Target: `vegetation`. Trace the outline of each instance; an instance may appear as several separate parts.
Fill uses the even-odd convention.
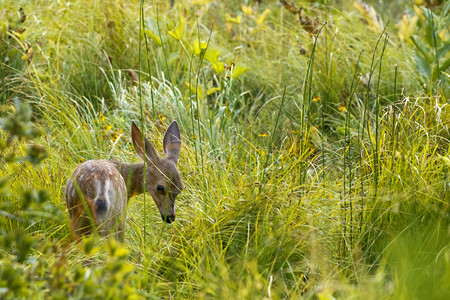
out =
[[[0,1],[1,117],[0,214],[0,299],[110,299],[179,298],[260,299],[264,298],[355,299],[447,299],[450,294],[450,27],[450,1],[327,1],[221,1],[201,0],[165,1],[157,4],[141,1]],[[149,195],[132,198],[128,207],[125,243],[93,235],[78,243],[72,241],[63,191],[67,178],[79,162],[98,158],[138,161],[131,142],[130,127],[134,119],[160,151],[164,129],[173,120],[180,122],[183,144],[178,166],[186,189],[177,197],[177,221],[165,225]]]

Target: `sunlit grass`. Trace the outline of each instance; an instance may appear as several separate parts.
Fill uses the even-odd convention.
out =
[[[1,130],[2,163],[0,177],[9,176],[6,193],[0,183],[0,298],[56,297],[107,298],[140,297],[238,299],[286,298],[337,299],[430,297],[443,298],[449,293],[448,242],[450,108],[443,83],[440,94],[434,83],[425,87],[413,58],[413,44],[398,40],[396,27],[388,25],[386,45],[382,29],[365,24],[363,16],[349,4],[310,5],[308,1],[298,1],[308,17],[318,17],[317,30],[327,21],[320,33],[310,34],[299,24],[298,15],[271,3],[241,5],[237,2],[197,1],[176,1],[172,8],[169,1],[155,5],[138,1],[102,1],[49,2],[47,6],[27,1],[0,1],[5,10],[1,38],[14,34],[14,39],[2,40],[2,106],[0,118],[14,112],[14,100],[32,105],[34,126],[44,130],[42,137],[8,140],[8,130]],[[125,244],[93,236],[78,244],[71,240],[64,196],[65,180],[78,163],[91,159],[107,159],[138,162],[130,139],[131,120],[142,122],[145,133],[161,154],[164,129],[174,119],[180,123],[183,143],[178,166],[185,188],[177,198],[177,221],[169,225],[162,222],[150,195],[134,197],[128,205]],[[49,156],[39,164],[6,162],[9,152],[23,158],[29,155],[27,143],[42,145]],[[27,15],[23,22],[16,17],[21,6]],[[46,194],[23,194],[33,190],[46,190]],[[31,58],[27,42],[35,54]]]

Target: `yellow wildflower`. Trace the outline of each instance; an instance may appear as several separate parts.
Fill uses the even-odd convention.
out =
[[[110,136],[112,142],[116,142],[119,137],[124,134],[123,130],[118,130],[120,131],[113,131]]]
[[[246,15],[251,15],[253,14],[253,10],[251,6],[247,6],[243,4],[241,4],[241,8],[243,13]]]
[[[238,16],[234,18],[232,17],[227,13],[226,14],[226,21],[228,22],[240,24],[241,22],[241,15]]]
[[[442,41],[443,40],[448,40],[449,36],[449,33],[447,29],[442,30],[439,34],[438,34]]]
[[[383,21],[382,21],[380,16],[378,15],[373,7],[360,0],[354,0],[353,5],[364,17],[370,27],[380,31],[384,28]]]
[[[396,26],[399,30],[398,34],[401,39],[405,41],[409,40],[409,39],[414,32],[419,17],[415,16],[411,17],[407,14],[403,14],[400,23]]]
[[[256,17],[255,16],[255,21],[258,25],[262,25],[264,22],[267,16],[271,11],[271,10],[267,8],[260,16]]]
[[[422,10],[418,5],[421,5],[419,4],[417,5],[413,5],[413,8],[417,16],[421,21],[425,21],[426,19],[427,18],[423,15]]]

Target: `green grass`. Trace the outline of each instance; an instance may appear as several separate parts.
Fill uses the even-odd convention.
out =
[[[294,1],[311,19],[318,17],[317,30],[326,22],[320,33],[309,34],[294,15],[277,2],[249,3],[251,11],[236,1],[176,1],[172,8],[168,0],[157,5],[139,1],[53,1],[46,3],[0,0],[0,53],[2,73],[0,196],[0,298],[72,298],[77,299],[164,298],[261,299],[265,298],[346,299],[446,299],[450,293],[449,233],[450,175],[450,121],[448,69],[441,69],[449,62],[448,4],[441,3],[430,12],[420,5],[416,13],[408,1],[394,1],[389,5],[370,0],[386,25],[386,34],[349,3]],[[173,120],[179,121],[183,143],[178,165],[185,188],[177,199],[177,220],[171,225],[163,223],[150,195],[134,197],[128,205],[125,244],[95,235],[78,244],[71,241],[64,191],[65,181],[77,164],[88,159],[116,159],[129,162],[138,161],[130,138],[131,120],[137,121],[160,153],[165,128]],[[412,15],[423,12],[414,28],[414,40],[402,40],[398,35],[403,11]],[[433,60],[416,58],[428,50]]]

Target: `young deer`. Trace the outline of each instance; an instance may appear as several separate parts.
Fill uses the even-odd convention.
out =
[[[136,153],[146,162],[136,163],[123,163],[115,161],[101,160],[92,160],[84,162],[77,167],[67,181],[65,192],[66,202],[71,220],[71,230],[78,240],[80,235],[90,234],[95,227],[101,235],[106,235],[116,228],[120,239],[124,240],[124,227],[125,215],[128,199],[135,195],[149,192],[157,206],[164,221],[171,224],[175,219],[175,209],[174,204],[176,196],[182,191],[183,185],[176,166],[179,156],[181,144],[181,138],[177,122],[173,121],[168,128],[163,138],[163,147],[166,154],[166,158],[160,158],[151,143],[144,137],[144,141],[141,133],[133,121],[131,126],[132,139]]]

